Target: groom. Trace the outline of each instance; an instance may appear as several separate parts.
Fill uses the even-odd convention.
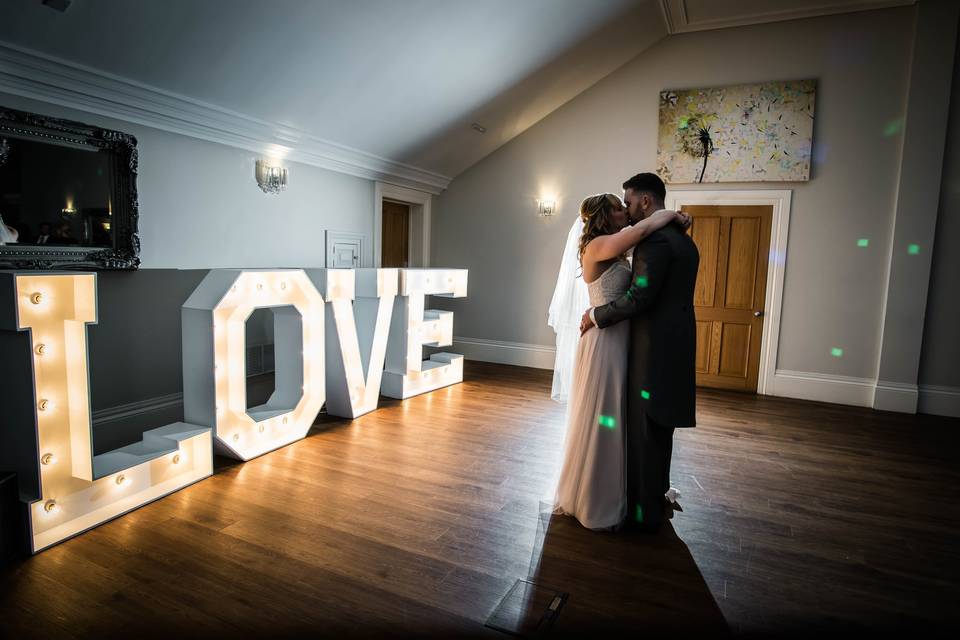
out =
[[[628,519],[634,521],[634,527],[650,532],[658,531],[670,506],[664,495],[668,489],[674,429],[695,426],[695,365],[696,331],[693,300],[699,261],[698,249],[684,228],[675,223],[653,233],[635,247],[633,255],[633,282],[627,293],[620,299],[585,312],[581,324],[581,334],[595,325],[601,329],[628,319],[631,323],[631,338],[628,367],[626,439]],[[637,222],[664,208],[665,186],[659,177],[651,173],[639,173],[623,183],[624,202],[632,222]]]

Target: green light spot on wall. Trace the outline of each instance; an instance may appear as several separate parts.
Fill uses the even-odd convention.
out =
[[[648,278],[645,274],[637,277],[635,281],[636,285],[642,288],[646,288],[648,285]]]
[[[911,255],[918,255],[920,252],[920,246],[917,244],[910,244],[908,247],[908,254]]]
[[[861,248],[865,248],[869,246],[869,240],[865,238],[862,238],[857,240],[857,246]]]
[[[611,416],[600,415],[598,421],[600,425],[607,428],[612,429],[616,427],[616,420]]]
[[[884,137],[890,137],[895,135],[901,131],[902,127],[902,119],[896,119],[891,121],[890,121],[885,125],[883,133]]]
[[[844,352],[842,348],[837,347],[833,347],[831,350],[831,355],[835,357],[842,357]]]
[[[642,507],[640,504],[636,504],[635,519],[638,522],[643,522],[643,512]]]
[[[646,390],[641,390],[641,397],[645,400],[649,400],[651,396],[651,394]]]

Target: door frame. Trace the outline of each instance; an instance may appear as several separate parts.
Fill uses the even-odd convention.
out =
[[[668,191],[665,202],[666,208],[678,210],[685,205],[747,205],[772,206],[771,234],[768,261],[757,393],[761,395],[775,395],[774,379],[776,372],[788,237],[792,190],[690,190],[686,191]]]
[[[374,266],[379,268],[382,264],[382,234],[383,200],[387,200],[409,205],[410,211],[408,249],[408,264],[412,267],[430,267],[430,233],[432,201],[432,195],[428,193],[377,181],[375,182],[374,205]],[[416,246],[420,247],[419,256],[415,252]]]

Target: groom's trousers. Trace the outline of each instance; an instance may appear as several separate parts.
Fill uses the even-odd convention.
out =
[[[634,426],[628,435],[628,464],[627,468],[628,494],[631,507],[629,515],[635,520],[651,525],[661,524],[664,519],[664,495],[670,486],[670,470],[672,455],[674,427],[666,427],[656,422],[648,415],[644,414],[642,424]]]

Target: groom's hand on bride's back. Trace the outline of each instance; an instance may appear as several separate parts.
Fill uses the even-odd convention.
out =
[[[588,309],[583,315],[581,320],[580,327],[581,336],[585,334],[589,330],[595,326],[593,321],[590,316],[590,309]]]

